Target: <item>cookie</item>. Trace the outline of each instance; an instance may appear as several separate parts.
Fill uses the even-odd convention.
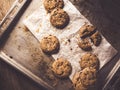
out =
[[[52,25],[53,26],[57,28],[63,29],[64,27],[68,25],[69,21],[69,16],[66,11],[62,10],[64,9],[56,8],[58,9],[55,9],[51,12],[50,21]]]
[[[96,55],[89,53],[86,54],[81,57],[80,63],[79,61],[81,69],[83,69],[87,67],[91,67],[98,70],[99,68],[99,60]]]
[[[99,46],[101,42],[102,38],[99,32],[95,32],[90,38],[91,39],[91,43],[92,41],[95,46]]]
[[[91,44],[90,43],[88,39],[80,39],[82,40],[78,42],[78,46],[83,50],[88,51],[92,50]]]
[[[81,38],[84,38],[91,35],[91,34],[95,32],[96,28],[94,26],[85,24],[85,25],[82,26],[79,31],[79,34]]]
[[[72,82],[75,90],[87,90],[87,86],[86,88],[81,82],[80,76],[81,72],[76,72],[72,79]]]
[[[72,67],[70,62],[65,59],[61,58],[59,58],[53,62],[52,66],[52,70],[55,76],[59,77],[60,78],[66,78],[70,76],[68,75],[70,75],[72,71]]]
[[[49,13],[56,8],[63,8],[64,6],[64,1],[62,0],[44,0],[44,6],[47,12]]]
[[[89,87],[94,86],[97,80],[97,74],[96,69],[90,67],[86,67],[88,68],[83,69],[80,75],[80,79],[82,84],[87,87]]]
[[[50,35],[45,37],[40,41],[40,46],[43,52],[46,52],[44,53],[50,54],[57,53],[59,49],[60,45],[59,46],[59,41],[56,36]]]

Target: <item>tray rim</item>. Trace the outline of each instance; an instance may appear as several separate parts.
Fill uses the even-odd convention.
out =
[[[6,55],[3,51],[0,51],[0,58],[5,62],[13,67],[15,67],[13,68],[21,72],[25,75],[31,79],[45,88],[49,90],[56,90],[51,86],[49,85],[37,76],[23,66],[15,61],[15,60]]]
[[[31,71],[28,70],[28,69],[21,65],[22,65],[16,62],[17,61],[11,58],[9,56],[8,57],[7,54],[2,51],[2,45],[1,45],[1,42],[2,42],[3,45],[4,40],[2,40],[2,37],[7,32],[7,28],[10,26],[11,23],[13,22],[18,14],[20,12],[23,6],[25,6],[25,5],[27,2],[31,2],[32,0],[23,0],[22,3],[19,3],[19,0],[16,0],[13,2],[13,4],[3,19],[2,19],[2,21],[0,22],[0,30],[1,30],[1,28],[4,23],[4,22],[6,19],[10,19],[10,22],[9,25],[6,26],[5,29],[2,31],[2,33],[0,33],[0,39],[1,41],[0,41],[0,45],[1,45],[0,47],[0,59],[3,60],[5,63],[9,64],[10,66],[14,67],[14,69],[18,70],[18,71],[20,71],[22,74],[26,75],[28,78],[32,79],[34,82],[36,82],[36,83],[49,90],[56,90],[54,88],[45,82],[44,80],[43,80],[39,77],[31,72]],[[15,13],[12,18],[10,19],[10,13],[11,13],[11,11],[14,9],[14,7],[18,6],[18,10]],[[3,41],[3,42],[2,41]]]

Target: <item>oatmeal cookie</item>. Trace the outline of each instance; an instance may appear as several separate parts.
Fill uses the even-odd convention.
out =
[[[68,25],[69,21],[69,16],[66,11],[62,10],[64,9],[56,8],[58,9],[54,9],[51,13],[50,20],[51,23],[54,27],[62,29],[63,28]]]
[[[70,62],[65,59],[61,58],[59,58],[53,62],[52,66],[52,70],[55,75],[56,76],[60,78],[66,78],[70,75],[72,71],[72,67],[70,63]]]
[[[99,32],[98,31],[96,32],[90,37],[91,41],[91,43],[92,41],[95,46],[99,46],[101,42],[102,38]]]
[[[84,38],[92,34],[96,31],[96,28],[94,26],[85,24],[85,25],[82,26],[79,31],[79,34],[81,38]]]
[[[82,49],[86,51],[88,51],[92,50],[91,44],[90,43],[88,39],[82,39],[82,40],[78,42],[78,46]]]
[[[44,0],[44,6],[47,12],[49,13],[56,8],[63,8],[64,6],[64,1],[62,0]]]
[[[45,37],[40,41],[40,46],[43,52],[50,54],[52,54],[58,52],[60,45],[59,46],[59,41],[56,36],[50,35]]]
[[[86,67],[88,68],[83,69],[80,75],[80,77],[81,83],[87,87],[90,87],[95,85],[97,78],[97,74],[96,69],[95,69],[91,67]]]
[[[96,55],[89,53],[86,54],[81,57],[80,63],[79,61],[81,68],[82,69],[83,69],[87,67],[91,67],[98,70],[99,68],[99,60]]]
[[[80,76],[81,72],[76,72],[72,79],[73,85],[75,89],[76,90],[87,90],[87,86],[86,88],[81,82]]]

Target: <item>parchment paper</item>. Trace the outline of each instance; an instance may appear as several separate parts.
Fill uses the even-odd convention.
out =
[[[25,25],[33,34],[39,41],[44,37],[50,34],[53,35],[57,36],[60,42],[60,49],[58,53],[52,55],[56,61],[57,57],[58,58],[62,57],[67,59],[71,63],[72,67],[72,74],[70,76],[71,80],[74,74],[74,73],[80,70],[80,66],[79,63],[81,56],[88,52],[86,52],[79,48],[78,44],[77,44],[80,39],[80,37],[77,32],[78,32],[82,25],[84,25],[86,23],[90,24],[90,23],[72,4],[69,0],[64,0],[65,5],[63,9],[69,14],[70,18],[70,23],[63,29],[57,29],[51,25],[49,20],[50,16],[50,14],[45,11],[43,4],[43,0],[41,0],[41,6],[29,16],[23,21]],[[92,45],[92,53],[97,55],[99,59],[100,63],[100,68],[101,68],[116,55],[117,51],[109,44],[103,36],[102,37],[102,41],[100,45],[101,46],[95,47],[97,46]]]

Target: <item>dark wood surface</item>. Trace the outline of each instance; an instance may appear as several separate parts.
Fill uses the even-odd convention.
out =
[[[120,52],[120,24],[119,22],[120,18],[115,19],[117,18],[115,17],[120,17],[118,13],[120,13],[119,11],[119,7],[120,5],[116,6],[116,4],[112,4],[112,0],[106,0],[104,3],[104,0],[75,0],[80,2],[74,3],[75,4],[80,7],[79,8],[79,9],[83,15],[89,19],[93,25],[97,26],[99,31],[103,34],[110,43]],[[1,60],[0,61],[0,90],[45,90],[39,85],[38,85],[30,79],[24,75],[20,72],[11,67]],[[104,79],[112,68],[112,67],[116,62],[120,56],[120,53],[119,53],[116,58],[115,58],[109,63],[104,67],[102,68],[104,69],[99,72],[100,74],[100,80],[98,82],[99,85],[97,86],[102,87],[104,84]],[[112,6],[112,8],[111,9],[111,4]],[[118,1],[116,0],[115,0],[116,2]],[[110,16],[111,15],[113,16]]]

